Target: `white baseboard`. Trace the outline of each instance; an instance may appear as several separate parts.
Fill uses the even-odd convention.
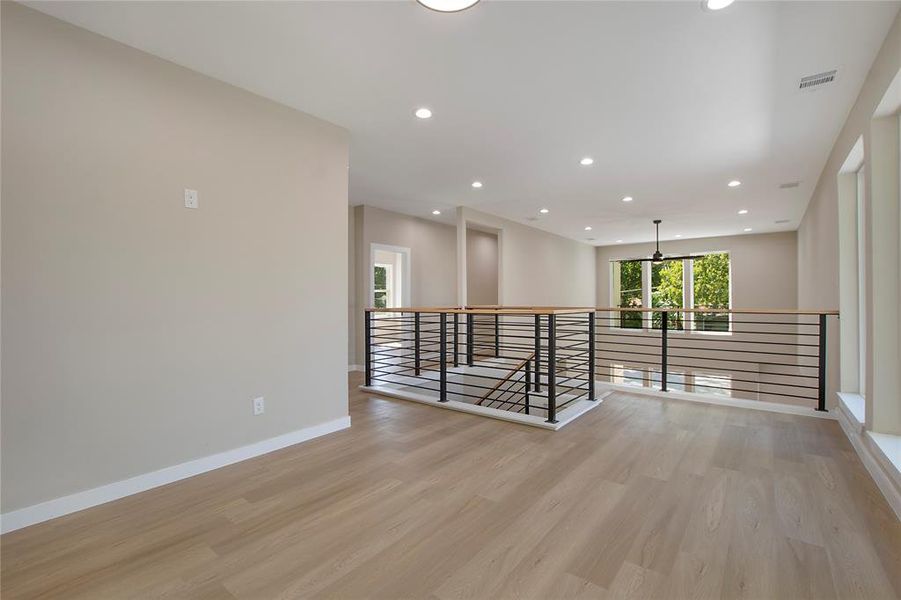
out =
[[[596,381],[596,390],[610,390],[632,394],[648,395],[659,399],[666,398],[756,410],[826,419],[837,419],[832,412],[817,411],[812,408],[766,401],[753,400],[714,395],[689,392],[673,391],[663,392],[656,388],[642,387],[619,384],[614,384],[604,381]]]
[[[362,372],[365,370],[364,369],[362,365],[352,364],[353,365],[348,365],[348,372]]]
[[[867,470],[891,507],[897,517],[901,521],[901,472],[885,454],[871,433],[865,430],[862,425],[840,401],[840,407],[838,420],[846,436]]]
[[[350,427],[350,416],[344,416],[337,419],[291,432],[248,445],[161,469],[116,482],[44,502],[0,515],[0,533],[6,533],[138,493],[268,453]]]

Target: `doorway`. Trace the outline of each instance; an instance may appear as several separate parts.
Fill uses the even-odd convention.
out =
[[[370,250],[369,287],[369,306],[377,308],[398,308],[411,306],[410,293],[410,249],[408,248],[373,243]]]

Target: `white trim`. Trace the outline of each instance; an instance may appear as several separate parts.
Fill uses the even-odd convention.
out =
[[[359,389],[380,395],[429,405],[437,407],[501,420],[555,431],[560,429],[583,414],[600,405],[610,392],[597,394],[595,401],[584,400],[578,401],[561,411],[557,415],[558,423],[548,423],[544,418],[481,406],[454,400],[439,402],[436,397],[425,394],[392,388],[385,385],[378,385],[372,386],[360,385]]]
[[[621,392],[654,396],[658,398],[667,398],[757,410],[835,420],[836,416],[829,412],[817,411],[811,408],[765,401],[726,397],[709,394],[701,394],[689,392],[671,391],[664,392],[655,388],[613,384],[608,382],[596,381],[596,389],[606,389]]]
[[[172,466],[34,505],[0,515],[0,533],[6,533],[158,487],[278,450],[290,446],[350,427],[350,415],[230,450]]]
[[[363,372],[365,368],[361,365],[355,364],[352,364],[348,365],[348,372]]]
[[[884,447],[888,446],[885,438],[897,438],[900,436],[887,436],[883,434],[874,434],[864,429],[862,424],[855,418],[853,414],[843,403],[843,399],[839,396],[838,422],[863,464],[899,520],[901,520],[901,471],[889,458]],[[896,446],[898,441],[894,439]]]

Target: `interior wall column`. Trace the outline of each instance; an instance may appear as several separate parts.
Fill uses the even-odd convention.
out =
[[[867,370],[867,427],[878,433],[901,434],[901,369],[897,368],[901,353],[899,307],[901,303],[901,275],[898,264],[901,257],[901,216],[899,206],[899,130],[898,115],[871,120],[870,150],[866,153],[869,168],[867,172],[869,181],[867,186],[870,233],[867,244],[868,278],[868,303],[869,307],[867,351],[869,359]]]

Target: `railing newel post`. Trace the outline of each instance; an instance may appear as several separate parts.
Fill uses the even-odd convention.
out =
[[[595,312],[591,311],[588,315],[588,353],[589,357],[588,374],[588,380],[589,400],[593,401],[596,399],[595,390],[595,371],[596,367],[595,348],[595,329],[596,323]]]
[[[442,311],[439,316],[440,340],[439,339],[440,347],[439,352],[440,374],[439,402],[447,402],[447,323],[446,321],[447,313]]]
[[[816,410],[822,412],[827,412],[826,405],[826,335],[827,323],[826,319],[827,315],[821,312],[819,315],[818,329],[819,333],[818,338],[818,404]]]
[[[368,310],[364,312],[364,343],[365,347],[364,352],[365,356],[364,360],[365,362],[364,369],[365,375],[364,380],[366,386],[372,386],[371,334],[372,322],[372,312]]]
[[[557,423],[556,414],[556,315],[550,312],[547,317],[548,323],[547,367],[547,422],[552,424]]]
[[[467,326],[467,362],[468,366],[474,366],[474,339],[475,335],[474,330],[474,314],[470,312],[466,314]]]
[[[531,361],[527,359],[525,370],[525,390],[524,397],[525,409],[524,411],[526,415],[530,415],[530,399],[531,371]]]
[[[535,314],[534,319],[534,342],[535,366],[534,391],[540,392],[541,388],[540,375],[540,368],[541,364],[540,360],[541,344],[541,323],[540,314]]]
[[[453,327],[453,366],[458,368],[459,364],[459,353],[458,349],[459,329],[459,313],[455,312],[453,315],[454,320]]]
[[[420,349],[420,314],[418,311],[414,313],[414,372],[416,376],[419,376],[421,372]]]

